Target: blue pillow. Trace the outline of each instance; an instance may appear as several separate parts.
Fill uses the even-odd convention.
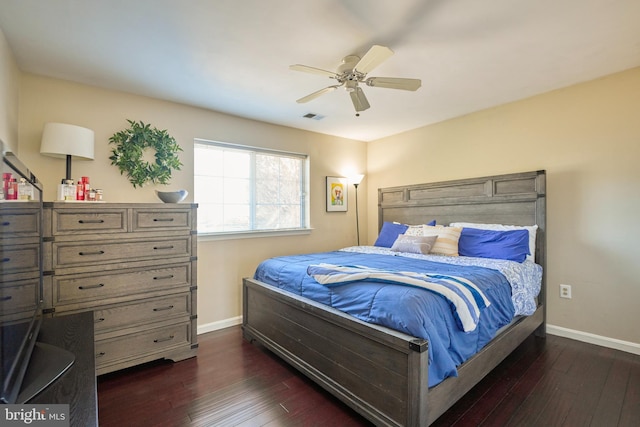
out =
[[[382,228],[376,241],[373,246],[392,248],[393,244],[399,235],[404,233],[408,229],[407,225],[403,224],[388,222],[384,222]]]
[[[463,227],[458,244],[458,251],[460,256],[478,257],[510,260],[520,262],[524,261],[529,253],[529,233],[527,229],[503,231],[469,228]]]

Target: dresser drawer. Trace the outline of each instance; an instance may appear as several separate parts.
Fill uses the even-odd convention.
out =
[[[189,317],[191,308],[191,294],[187,292],[182,294],[171,296],[150,299],[140,302],[102,309],[94,310],[95,334],[108,330],[164,320],[168,320],[175,317]]]
[[[0,284],[0,312],[2,315],[24,311],[29,311],[33,312],[38,302],[38,297],[39,279],[29,279],[8,283]]]
[[[139,260],[163,258],[181,256],[190,256],[191,236],[181,236],[173,238],[160,238],[137,241],[107,242],[103,243],[99,241],[79,243],[65,242],[53,243],[54,263],[54,268],[95,264],[98,269],[102,263],[122,261],[127,262]]]
[[[90,212],[86,210],[81,210],[65,209],[63,210],[53,209],[51,216],[52,224],[52,232],[53,236],[66,234],[113,233],[127,232],[127,209],[102,209],[98,212]]]
[[[16,212],[0,212],[0,237],[4,239],[9,236],[39,237],[40,227],[40,210],[28,210],[30,211]]]
[[[53,276],[54,296],[54,305],[90,302],[94,305],[110,297],[121,297],[125,296],[131,299],[138,298],[144,293],[181,287],[189,288],[191,278],[190,263],[163,268],[130,270],[122,272],[104,274]]]
[[[40,244],[29,244],[31,245],[0,246],[0,272],[5,273],[13,273],[29,271],[39,271],[40,251]]]
[[[95,344],[96,363],[97,367],[115,361],[122,359],[131,358],[138,356],[151,354],[179,346],[190,345],[191,325],[190,321],[183,323],[123,336],[106,340],[98,340]]]
[[[190,230],[192,225],[191,209],[170,210],[164,209],[160,210],[146,209],[135,209],[133,212],[133,231],[173,230]]]

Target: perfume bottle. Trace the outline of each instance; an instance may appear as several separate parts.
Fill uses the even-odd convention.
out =
[[[18,192],[18,199],[21,200],[32,200],[33,198],[33,189],[29,183],[27,183],[25,178],[21,178],[17,188]]]
[[[81,182],[83,186],[83,190],[85,198],[86,201],[90,188],[91,190],[89,177],[85,176],[84,176],[82,177],[80,182]]]
[[[7,200],[9,200],[8,196],[9,190],[10,184],[11,186],[12,174],[10,173],[3,173],[3,198]]]
[[[76,186],[76,200],[82,201],[86,199],[85,187],[84,183],[80,180],[78,180]]]
[[[18,198],[18,184],[15,178],[12,178],[8,185],[6,200],[17,200]]]
[[[63,186],[63,196],[65,201],[76,200],[76,190],[77,190],[73,180],[65,180],[65,184]]]

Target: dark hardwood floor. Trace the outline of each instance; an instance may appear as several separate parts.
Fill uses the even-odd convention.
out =
[[[370,426],[368,422],[265,349],[245,342],[242,338],[241,330],[239,326],[198,336],[200,345],[198,357],[176,363],[156,362],[98,377],[99,421],[102,427],[147,426]],[[530,337],[498,367],[448,411],[436,421],[435,426],[636,426],[640,425],[640,356],[549,335],[546,339]]]

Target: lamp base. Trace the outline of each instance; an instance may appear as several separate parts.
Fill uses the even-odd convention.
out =
[[[72,155],[69,155],[69,153],[66,157],[66,180],[71,180],[71,167]]]
[[[356,215],[356,219],[357,245],[360,246],[360,240],[359,225],[358,204],[358,186],[359,184],[354,183],[355,191],[355,201]]]

